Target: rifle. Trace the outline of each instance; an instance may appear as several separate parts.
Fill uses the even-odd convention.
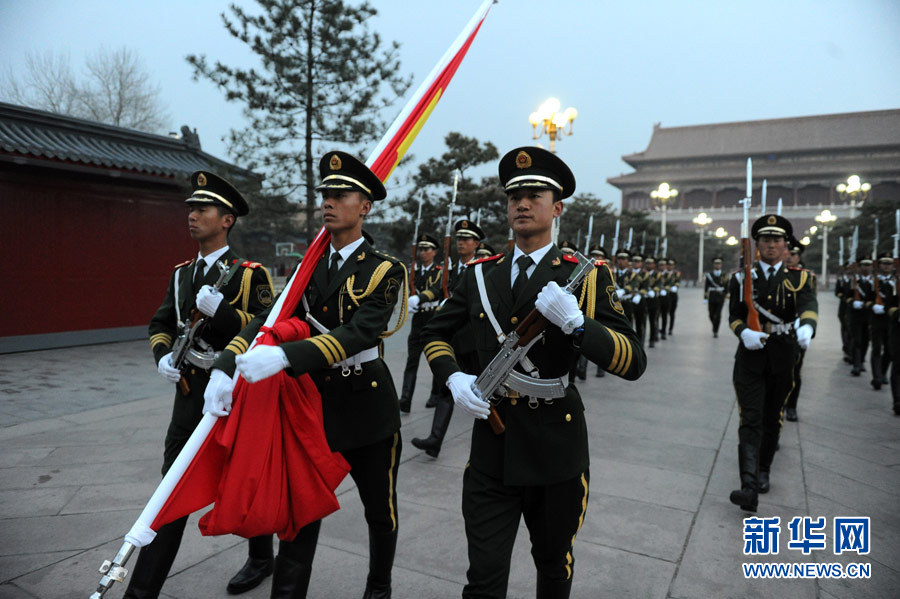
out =
[[[602,247],[604,247],[605,238],[605,234],[601,234],[600,243],[598,244]],[[587,250],[590,251],[590,249],[588,246]]]
[[[188,382],[184,375],[189,363],[208,368],[218,355],[200,338],[209,320],[202,312],[194,307],[189,316],[189,322],[178,322],[178,327],[185,331],[173,344],[172,366],[183,374],[178,383],[183,395],[188,396],[191,390]],[[214,264],[220,269],[220,275],[213,287],[216,292],[230,279],[229,274],[235,272],[239,266],[236,261],[229,270],[220,260]],[[199,353],[196,347],[202,343]],[[200,365],[195,361],[203,361]]]
[[[549,322],[535,307],[520,323],[516,329],[501,339],[501,345],[497,353],[474,383],[482,398],[494,404],[502,398],[494,398],[495,392],[502,388],[508,388],[524,396],[541,397],[563,397],[565,393],[565,385],[560,379],[544,381],[529,375],[514,371],[514,367],[523,360],[527,360],[527,354],[531,347],[541,339]],[[573,293],[594,267],[593,262],[577,251],[574,255],[579,262],[564,290]],[[491,412],[488,420],[495,434],[503,434],[505,427],[495,407],[491,405]],[[534,372],[533,367],[528,369]]]
[[[444,241],[444,267],[442,275],[442,288],[444,299],[448,298],[450,294],[448,287],[450,266],[450,248],[453,214],[457,195],[460,173],[459,169],[455,169],[453,175],[454,175],[453,184],[453,191],[449,210],[445,236]]]
[[[620,222],[618,218],[616,221],[614,238],[613,243],[613,247],[612,252],[618,252],[620,248],[619,247],[619,236]]]
[[[854,301],[860,301],[861,299],[858,287],[858,264],[857,258],[859,238],[859,226],[855,226],[852,238],[850,251],[853,262],[853,285]]]
[[[507,253],[511,255],[513,251],[514,245],[514,232],[511,226],[508,233],[507,248]]]
[[[764,179],[762,184],[761,201],[761,215],[765,214],[766,210],[767,188],[767,181],[768,180]]]
[[[877,217],[874,218],[874,234],[873,253],[872,257],[873,263],[873,285],[875,297],[875,304],[879,305],[883,305],[883,301],[881,299],[879,291],[879,274],[878,269],[877,254],[879,242],[879,222]]]
[[[742,297],[747,309],[747,324],[750,329],[758,332],[762,331],[759,317],[759,313],[753,301],[753,288],[752,277],[753,255],[751,251],[749,219],[749,210],[752,199],[752,163],[749,157],[747,163],[747,195],[741,202],[743,206],[743,218],[741,230],[741,257],[743,272],[743,282]]]
[[[659,252],[659,237],[656,237],[655,241],[654,250],[654,256],[658,256]]]
[[[411,260],[409,271],[409,292],[411,296],[416,294],[415,281],[417,250],[417,241],[418,233],[421,217],[423,201],[423,197],[420,197],[418,204],[418,214],[415,222],[414,233],[412,241]]]
[[[588,253],[590,252],[590,241],[592,236],[593,228],[593,221],[594,217],[591,213],[589,220],[588,228],[584,246],[585,248],[585,252]],[[602,246],[602,239],[601,244]]]

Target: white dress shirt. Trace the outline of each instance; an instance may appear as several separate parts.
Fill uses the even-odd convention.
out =
[[[528,254],[523,251],[517,246],[514,249],[510,283],[511,288],[519,273],[519,268],[517,262],[518,258],[523,255],[527,255],[532,258],[533,262],[526,271],[526,276],[530,278],[530,277],[537,265],[551,248],[554,244],[551,242],[545,246]]]

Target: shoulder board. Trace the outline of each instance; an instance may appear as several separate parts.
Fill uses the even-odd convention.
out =
[[[602,259],[596,259],[593,261],[595,266],[598,267],[606,265],[609,261]]]
[[[476,260],[470,261],[467,265],[473,265],[497,260],[503,257],[505,255],[502,253],[491,256],[486,257]]]
[[[243,261],[241,264],[242,267],[251,268],[255,269],[256,268],[260,267],[263,265],[261,263],[248,261]]]
[[[443,269],[442,265],[435,265],[435,270],[440,271]]]
[[[562,258],[564,261],[577,264],[578,260],[575,256],[571,255],[564,254],[563,253]]]
[[[370,249],[371,254],[384,260],[387,260],[394,263],[399,263],[402,261],[397,258],[381,251],[376,249]]]
[[[184,262],[178,264],[173,267],[173,270],[192,264],[194,261],[194,259],[191,259]]]

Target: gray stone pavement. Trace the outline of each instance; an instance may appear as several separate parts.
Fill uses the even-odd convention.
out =
[[[728,502],[728,492],[737,485],[737,413],[730,377],[737,340],[724,325],[719,339],[712,339],[698,290],[685,288],[681,294],[675,336],[649,351],[649,368],[635,384],[608,376],[581,382],[591,439],[591,493],[584,525],[576,540],[573,597],[731,597],[900,598],[900,420],[892,415],[888,391],[873,392],[865,377],[851,378],[839,352],[835,298],[829,293],[820,296],[822,325],[805,362],[799,423],[786,423],[774,466],[772,491],[761,499],[759,515],[782,517],[781,549],[777,556],[743,557],[743,513]],[[97,566],[112,557],[158,481],[162,442],[173,392],[156,374],[147,344],[143,341],[0,356],[0,598],[88,597],[98,581]],[[423,406],[430,378],[423,360],[412,415],[403,417],[404,445],[398,479],[400,535],[394,573],[395,598],[458,598],[464,584],[467,561],[460,505],[461,474],[467,460],[470,420],[456,413],[440,458],[434,461],[408,444],[411,438],[429,432],[432,412]],[[338,491],[343,508],[323,524],[310,592],[313,598],[359,597],[362,593],[367,565],[367,543],[361,506],[349,478]],[[225,597],[224,584],[244,561],[246,544],[237,537],[201,538],[193,516],[163,596],[177,599]],[[747,580],[740,563],[749,562],[871,563],[871,579]],[[871,516],[871,554],[833,556],[830,529],[834,516]],[[809,556],[787,549],[787,521],[798,514],[828,517],[828,547]],[[534,576],[526,529],[522,525],[514,553],[509,597],[532,597]],[[387,358],[393,372],[401,373],[405,357],[405,330],[387,341]],[[244,596],[258,599],[268,596],[268,583]],[[121,597],[121,586],[106,596]]]

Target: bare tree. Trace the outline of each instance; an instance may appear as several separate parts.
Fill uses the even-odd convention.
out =
[[[73,75],[67,55],[48,52],[27,55],[24,74],[20,80],[10,72],[6,76],[5,95],[11,102],[53,112],[97,121],[118,126],[153,132],[164,131],[169,118],[160,99],[160,87],[152,83],[150,76],[139,57],[132,51],[124,47],[113,51],[102,48],[86,59],[83,76],[78,79]]]

